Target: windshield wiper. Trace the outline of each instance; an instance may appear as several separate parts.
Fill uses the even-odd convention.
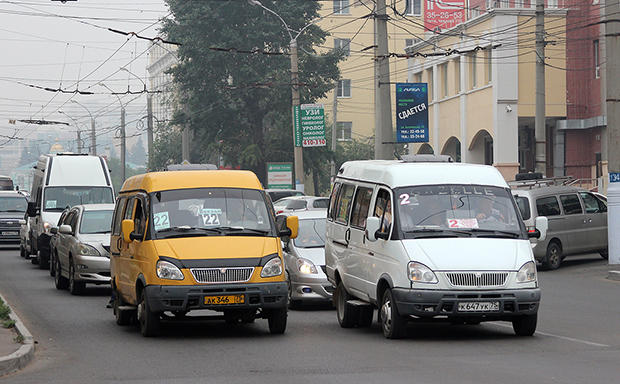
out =
[[[466,236],[471,236],[471,232],[462,230],[454,229],[425,228],[422,228],[414,230],[404,231],[406,233],[416,234],[420,234],[422,236],[415,236],[418,237],[456,237],[465,235]]]
[[[57,207],[59,208],[47,208],[43,210],[46,211],[56,211],[61,212],[65,210],[67,208],[63,208]]]
[[[110,230],[105,230],[103,231],[99,231],[93,232],[83,233],[86,234],[103,234],[110,233]]]
[[[11,210],[4,210],[0,211],[1,212],[16,212],[25,213],[25,211],[23,210],[9,209]]]
[[[188,226],[175,226],[173,227],[165,228],[157,231],[158,233],[162,233],[174,231],[182,232],[195,231],[200,231],[211,232],[219,234],[222,234],[222,231],[218,228],[195,227]]]
[[[239,227],[222,226],[218,227],[215,227],[216,229],[224,231],[236,232],[236,234],[239,234],[239,232],[246,232],[247,235],[248,234],[257,234],[266,235],[271,231],[267,230],[264,230],[251,228]]]
[[[295,245],[299,248],[307,249],[316,248],[323,248],[325,247],[324,243],[323,245],[317,245],[303,246],[299,246]]]
[[[470,230],[473,231],[471,232],[478,234],[478,237],[483,237],[487,236],[494,237],[504,237],[517,238],[521,236],[519,233],[517,233],[510,231],[497,230],[487,229],[474,228]]]

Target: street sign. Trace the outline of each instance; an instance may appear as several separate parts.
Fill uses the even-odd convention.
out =
[[[284,163],[267,163],[267,188],[274,189],[293,189],[293,163],[289,162]]]
[[[295,134],[294,141],[296,147],[304,147],[325,146],[326,144],[325,131],[325,125],[324,106],[321,104],[302,104],[304,105],[294,107]]]
[[[428,87],[427,83],[396,83],[396,115],[397,129],[396,136],[397,142],[429,142],[428,115]]]
[[[620,182],[620,173],[609,173],[609,179],[610,183]]]

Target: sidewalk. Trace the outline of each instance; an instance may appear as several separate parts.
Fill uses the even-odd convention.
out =
[[[33,338],[29,332],[16,314],[12,310],[8,317],[15,322],[14,328],[5,328],[0,325],[0,377],[23,368],[34,358],[34,343]],[[0,299],[5,305],[10,307],[8,302],[0,294]]]

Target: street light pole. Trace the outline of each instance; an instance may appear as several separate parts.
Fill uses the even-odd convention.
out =
[[[120,152],[121,170],[121,179],[123,183],[126,178],[126,143],[125,120],[125,107],[122,102],[120,97],[111,89],[103,83],[98,84],[104,87],[117,97],[121,108],[121,122],[120,126],[121,148]]]
[[[95,120],[93,116],[87,108],[83,105],[75,100],[71,100],[71,103],[72,102],[79,105],[87,111],[90,116],[91,120],[91,147],[89,152],[93,155],[97,155],[96,142]]]
[[[77,153],[81,153],[82,151],[81,132],[76,119],[75,119],[71,116],[65,113],[64,111],[60,110],[59,113],[64,115],[71,119],[73,121],[77,131],[76,130],[77,136]]]
[[[120,70],[124,71],[138,79],[143,85],[143,92],[147,93],[147,140],[148,162],[149,166],[152,162],[153,150],[153,121],[152,100],[152,96],[148,92],[146,83],[138,76],[124,67],[121,67]]]

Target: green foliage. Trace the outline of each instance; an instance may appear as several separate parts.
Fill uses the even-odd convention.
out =
[[[157,130],[153,145],[153,156],[148,165],[148,169],[153,170],[164,170],[168,164],[178,164],[182,162],[181,141],[181,132],[177,129],[163,125],[161,125]]]
[[[10,319],[9,316],[10,312],[11,314],[11,310],[0,298],[0,320],[6,320]]]
[[[109,168],[111,172],[111,177],[113,186],[116,193],[121,189],[123,182],[121,172],[122,167],[121,164],[120,159],[114,158],[108,158],[107,160]],[[141,174],[146,172],[146,168],[140,168],[134,169],[127,166],[125,168],[126,178],[136,175]]]
[[[277,17],[258,6],[236,0],[208,1],[166,0],[173,16],[165,22],[163,31],[170,40],[182,42],[178,52],[180,63],[171,70],[178,89],[180,102],[186,112],[177,111],[172,123],[189,126],[193,136],[190,157],[192,162],[216,162],[220,154],[226,164],[253,170],[264,180],[266,161],[293,161],[291,102],[291,85],[289,46],[290,36]],[[310,25],[297,39],[299,58],[299,86],[301,103],[309,103],[323,97],[332,89],[339,74],[337,64],[342,58],[342,52],[316,53],[313,47],[323,45],[327,34],[315,25]],[[321,2],[302,0],[289,0],[285,1],[263,0],[263,4],[280,15],[293,31],[298,31],[318,17]],[[160,166],[177,155],[169,152],[181,147],[164,148],[160,145],[155,147],[155,152],[166,151],[153,165]],[[285,53],[281,55],[270,55],[215,51],[212,47]],[[307,173],[313,169],[306,167]]]
[[[15,325],[15,321],[13,320],[2,320],[2,327],[7,328],[13,328]]]

